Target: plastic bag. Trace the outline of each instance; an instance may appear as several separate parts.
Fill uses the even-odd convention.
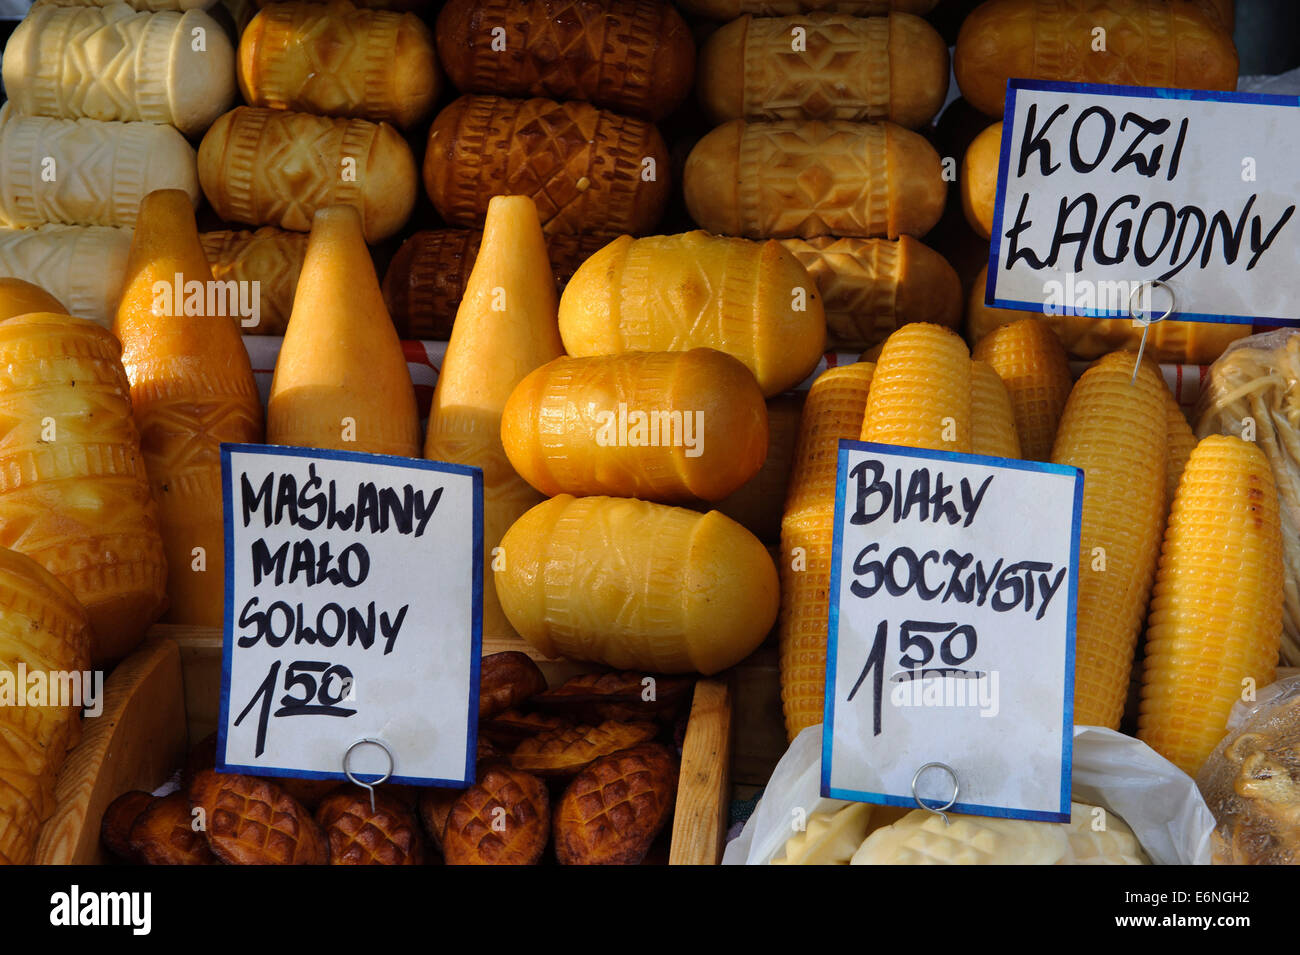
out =
[[[1213,835],[1212,848],[1216,864],[1300,864],[1300,676],[1288,676],[1261,690],[1253,703],[1236,702],[1229,720],[1229,734],[1215,749],[1196,779],[1207,803],[1218,822]]]
[[[1129,825],[1154,864],[1209,864],[1214,819],[1191,778],[1140,741],[1107,729],[1076,725],[1073,746],[1073,799],[1112,811]],[[801,731],[778,764],[756,809],[739,836],[725,847],[723,865],[767,865],[783,848],[793,832],[792,822],[819,812],[833,812],[849,803],[819,796],[823,728],[819,725]]]
[[[1232,343],[1211,367],[1194,419],[1198,439],[1211,434],[1235,435],[1255,442],[1268,458],[1278,492],[1284,551],[1284,629],[1281,655],[1285,664],[1300,665],[1300,330],[1283,329],[1245,338]]]

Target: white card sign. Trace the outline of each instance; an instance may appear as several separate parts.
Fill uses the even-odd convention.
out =
[[[954,812],[1051,821],[1069,821],[1074,627],[1083,472],[1068,466],[840,441],[833,547],[821,791],[828,797],[915,808],[913,777],[929,762],[950,767],[960,788]],[[931,806],[948,803],[955,785],[945,771],[928,771],[917,780],[916,793]]]
[[[482,599],[482,481],[480,469],[408,458],[291,447],[227,444],[222,445],[226,559],[226,604],[218,769],[260,775],[343,779],[344,754],[360,740],[377,740],[383,745],[356,747],[347,764],[353,775],[371,780],[391,770],[391,782],[461,787],[473,781],[476,750]]]
[[[1061,315],[1161,318],[1237,323],[1300,324],[1300,162],[1300,97],[1011,80],[1008,87],[986,302],[995,306]],[[1159,281],[1168,287],[1161,290],[1145,283]]]

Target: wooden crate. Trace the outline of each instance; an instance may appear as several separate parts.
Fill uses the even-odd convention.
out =
[[[154,790],[182,764],[189,741],[198,741],[214,731],[218,722],[223,643],[219,629],[163,625],[154,627],[146,643],[113,671],[106,682],[104,712],[98,718],[85,721],[82,740],[70,755],[56,786],[56,810],[42,830],[35,861],[44,864],[102,864],[109,861],[99,842],[100,819],[109,803],[121,793],[134,789]],[[730,787],[732,696],[728,678],[701,678],[696,684],[684,743],[669,859],[670,865],[718,864],[725,838]],[[545,658],[520,641],[484,642],[484,654],[508,649],[525,651],[535,660],[552,685],[593,668],[587,664]]]

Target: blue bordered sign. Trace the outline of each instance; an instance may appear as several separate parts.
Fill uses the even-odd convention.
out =
[[[387,775],[392,756],[391,781],[417,785],[463,786],[473,782],[476,751],[482,603],[482,470],[420,459],[292,447],[225,444],[221,446],[225,525],[226,597],[218,769],[261,775],[344,779],[344,755],[362,738],[382,744],[355,748],[348,767],[361,780]]]
[[[1014,80],[1008,84],[986,304],[1052,314],[1129,318],[1159,318],[1172,307],[1169,319],[1300,326],[1300,170],[1294,158],[1300,146],[1300,97]],[[1164,282],[1162,291],[1143,283]]]
[[[912,779],[925,764],[939,763],[951,769],[960,788],[953,812],[1063,822],[1070,818],[1074,624],[1078,583],[1083,474],[1077,467],[842,441],[839,448],[831,579],[821,792],[828,797],[915,808]],[[915,792],[931,806],[949,803],[954,782],[943,772],[920,776]]]

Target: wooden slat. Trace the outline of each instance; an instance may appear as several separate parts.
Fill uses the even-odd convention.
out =
[[[728,821],[732,721],[731,692],[727,677],[702,678],[697,682],[684,743],[669,860],[669,865],[716,865],[720,862]]]
[[[182,764],[187,744],[179,647],[170,640],[152,637],[112,672],[105,684],[103,714],[83,721],[83,737],[64,763],[55,788],[56,808],[40,834],[34,862],[41,864],[99,864],[107,861],[98,836],[104,810],[115,797],[133,789],[154,790]]]

